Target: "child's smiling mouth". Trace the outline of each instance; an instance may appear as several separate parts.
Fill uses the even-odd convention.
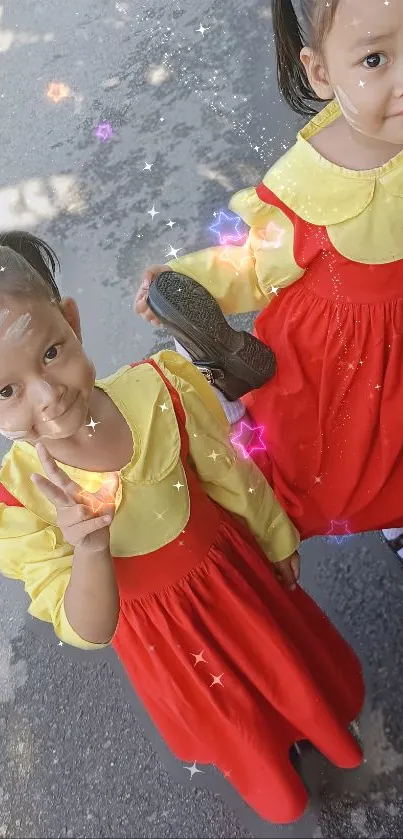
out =
[[[56,415],[53,416],[49,418],[43,418],[43,422],[47,423],[56,421],[63,418],[74,406],[76,403],[78,399],[78,394],[77,394],[71,403],[60,412]]]

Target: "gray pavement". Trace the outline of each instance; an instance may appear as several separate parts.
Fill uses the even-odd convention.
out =
[[[46,237],[59,253],[63,265],[62,290],[76,297],[81,307],[86,346],[101,376],[164,345],[169,339],[135,319],[131,311],[131,287],[148,262],[163,262],[170,247],[187,249],[213,243],[208,227],[234,190],[256,182],[295,134],[297,122],[277,99],[268,3],[255,0],[227,3],[222,0],[163,0],[81,3],[76,0],[20,0],[0,7],[0,54],[3,68],[0,101],[2,168],[0,190],[0,228],[26,227]],[[210,769],[192,779],[167,753],[129,688],[111,652],[88,655],[59,646],[48,628],[25,618],[26,598],[18,583],[0,583],[0,837],[333,837],[399,837],[403,830],[403,767],[401,603],[403,595],[403,573],[376,534],[352,537],[341,543],[315,539],[303,546],[303,582],[357,648],[366,669],[369,696],[362,725],[367,761],[360,772],[340,773],[313,754],[303,757],[303,773],[314,795],[305,820],[291,828],[276,828],[260,821],[226,787],[219,797],[219,783]],[[67,96],[57,103],[46,96],[49,83],[65,84]],[[98,124],[111,123],[113,135],[106,143],[93,135]]]

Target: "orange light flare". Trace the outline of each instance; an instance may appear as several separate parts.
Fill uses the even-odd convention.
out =
[[[108,478],[95,493],[93,493],[87,490],[82,490],[79,494],[86,505],[90,507],[93,513],[97,514],[106,507],[115,506],[117,489],[115,478]]]
[[[237,275],[245,264],[250,261],[254,264],[254,258],[250,248],[250,244],[247,240],[244,244],[237,246],[237,259],[235,260],[232,255],[231,250],[228,245],[225,245],[219,258],[221,262],[225,262],[232,267]],[[261,247],[269,249],[278,249],[282,247],[285,234],[285,229],[276,224],[271,220],[267,225],[265,229],[255,231],[255,236],[262,241]]]
[[[66,84],[59,82],[50,82],[47,87],[46,94],[48,99],[57,104],[61,101],[68,98],[72,95],[72,91]]]

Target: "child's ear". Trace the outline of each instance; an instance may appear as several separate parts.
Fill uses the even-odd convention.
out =
[[[59,308],[63,316],[70,326],[81,343],[82,343],[82,338],[80,318],[78,306],[73,298],[68,297],[62,299],[59,305]]]
[[[300,59],[304,67],[310,85],[319,98],[325,101],[332,99],[334,96],[334,92],[328,80],[326,68],[323,60],[319,54],[309,47],[305,47],[301,50]]]

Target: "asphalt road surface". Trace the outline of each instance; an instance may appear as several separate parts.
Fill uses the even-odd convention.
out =
[[[102,376],[167,344],[168,336],[145,326],[131,312],[132,285],[148,262],[163,262],[171,248],[190,249],[216,241],[210,227],[234,190],[257,182],[294,136],[298,123],[277,99],[268,3],[260,0],[147,0],[80,2],[73,0],[22,0],[0,6],[0,50],[1,58],[0,131],[1,145],[0,228],[26,228],[46,237],[57,250],[63,265],[62,290],[76,297],[81,309],[86,347]],[[336,540],[316,540],[304,545],[304,583],[354,644],[366,667],[369,698],[362,725],[367,761],[360,772],[340,773],[313,754],[303,757],[303,773],[314,795],[305,820],[291,828],[276,828],[260,821],[231,792],[208,768],[194,778],[167,754],[125,681],[111,653],[86,655],[60,646],[48,629],[25,619],[26,598],[18,583],[0,582],[0,837],[399,837],[403,830],[403,768],[401,603],[403,596],[403,573],[376,534]]]

